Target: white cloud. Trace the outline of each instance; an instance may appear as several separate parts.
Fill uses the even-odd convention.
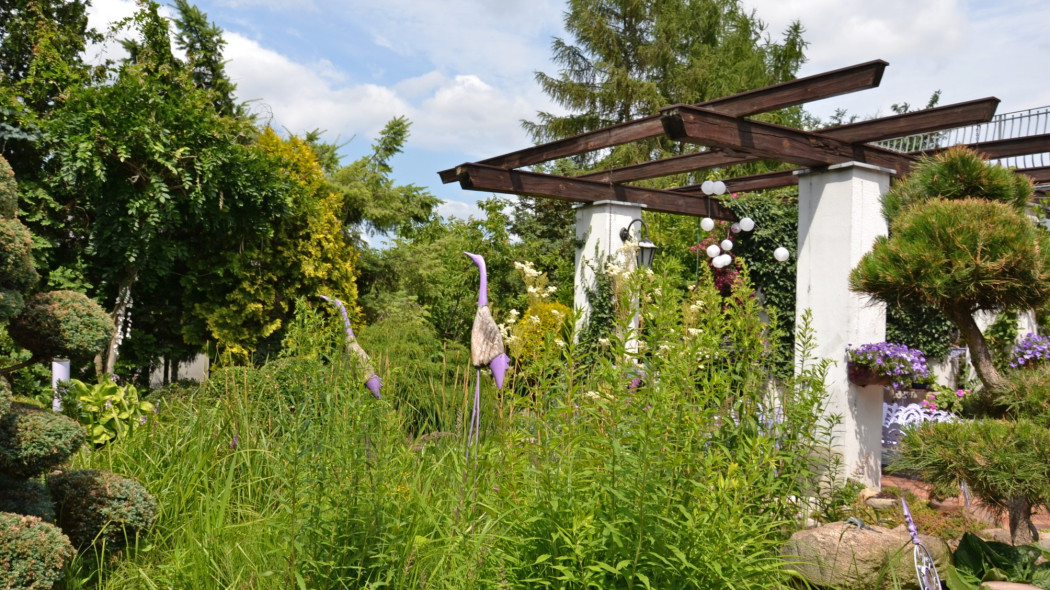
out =
[[[484,215],[475,202],[466,202],[455,200],[445,200],[437,209],[438,214],[444,217],[455,217],[464,220],[472,216],[479,219],[483,218]]]
[[[1043,70],[1050,49],[1041,30],[1050,17],[1050,4],[1033,0],[882,0],[876,3],[865,0],[744,0],[745,7],[756,9],[760,18],[767,22],[774,39],[795,19],[802,23],[809,46],[806,53],[810,61],[802,67],[801,75],[809,75],[875,59],[884,59],[890,63],[879,88],[812,103],[807,109],[827,117],[839,106],[862,116],[890,114],[889,105],[906,101],[920,108],[935,90],[942,90],[941,105],[995,95],[1002,99],[999,112],[1050,104],[1050,87],[1032,73]]]

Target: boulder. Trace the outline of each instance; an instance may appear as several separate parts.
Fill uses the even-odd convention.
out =
[[[829,588],[867,590],[887,588],[919,589],[915,572],[911,539],[906,528],[902,525],[892,530],[876,526],[858,527],[852,524],[838,522],[796,532],[782,549],[785,567],[795,570],[808,582],[814,585]],[[920,539],[930,552],[941,573],[950,562],[951,556],[950,549],[942,539],[920,534]]]

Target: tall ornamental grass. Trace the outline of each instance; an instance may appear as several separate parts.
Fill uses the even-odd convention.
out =
[[[260,368],[224,368],[200,388],[167,391],[148,427],[137,429],[129,438],[78,458],[79,466],[111,469],[138,479],[157,497],[161,512],[153,532],[118,561],[103,553],[83,554],[71,565],[66,588],[431,588],[435,589],[508,588],[778,588],[790,583],[777,558],[779,545],[805,515],[793,499],[815,495],[823,454],[818,417],[823,397],[823,364],[808,365],[789,383],[770,380],[774,338],[745,280],[727,298],[718,294],[707,275],[688,289],[647,273],[624,273],[617,278],[623,321],[636,312],[642,320],[640,332],[622,322],[602,354],[585,358],[575,349],[569,325],[546,335],[530,370],[528,395],[499,394],[483,374],[482,434],[478,456],[467,455],[466,432],[474,371],[461,371],[457,379],[422,379],[410,368],[384,371],[384,400],[374,401],[343,354],[342,328],[322,311],[301,305],[282,357]],[[382,368],[399,362],[372,349]]]

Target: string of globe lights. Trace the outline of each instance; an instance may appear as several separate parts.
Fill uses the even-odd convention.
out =
[[[727,237],[718,244],[711,244],[706,249],[706,253],[711,260],[712,266],[718,270],[732,264],[734,258],[729,253],[733,247],[731,235],[741,231],[750,232],[755,228],[755,221],[749,217],[744,217],[731,225]],[[707,195],[724,195],[727,189],[723,181],[716,181],[706,180],[701,185],[701,190]],[[775,249],[773,255],[778,262],[786,262],[791,255],[787,248],[780,246]],[[705,216],[699,224],[702,230],[709,232],[715,228],[715,220]]]

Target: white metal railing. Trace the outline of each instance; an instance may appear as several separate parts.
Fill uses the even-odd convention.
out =
[[[1047,106],[995,115],[989,122],[946,130],[880,141],[875,144],[888,149],[901,152],[909,152],[1006,139],[1013,139],[1050,133],[1050,106]],[[1050,166],[1050,152],[991,160],[1007,167],[1025,168]]]

